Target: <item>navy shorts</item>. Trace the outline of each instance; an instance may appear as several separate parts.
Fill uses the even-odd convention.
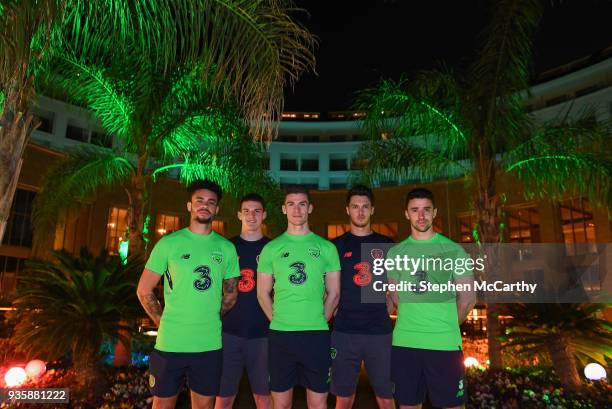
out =
[[[153,350],[150,355],[150,372],[149,383],[153,395],[159,397],[172,397],[178,394],[185,381],[190,390],[198,394],[206,396],[217,396],[219,389],[223,358],[222,349],[196,353],[168,352]]]
[[[368,377],[376,396],[386,399],[393,399],[393,393],[391,379],[391,350],[392,334],[356,334],[333,331],[331,336],[332,356],[332,374],[331,391],[335,396],[348,397],[355,394],[362,362],[363,360]]]
[[[391,378],[395,386],[395,398],[400,405],[417,405],[425,401],[426,392],[432,405],[436,407],[449,407],[460,406],[466,401],[465,378],[464,374],[463,355],[462,351],[441,351],[392,346]]]
[[[270,389],[275,392],[284,392],[299,384],[312,391],[326,394],[329,390],[331,364],[330,345],[330,332],[325,330],[315,331],[283,331],[269,330],[269,355]]]
[[[239,385],[242,375],[243,369],[246,368],[252,393],[259,395],[270,395],[268,382],[269,378],[268,367],[268,338],[245,338],[226,333],[222,333],[223,347],[223,366],[219,396],[226,397],[235,396],[238,391]]]

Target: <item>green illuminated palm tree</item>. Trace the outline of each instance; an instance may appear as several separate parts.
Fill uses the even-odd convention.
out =
[[[602,137],[609,137],[607,126],[590,121],[561,119],[554,125],[536,124],[525,110],[524,103],[529,85],[528,67],[531,55],[531,36],[540,19],[542,8],[538,0],[503,0],[496,3],[480,54],[463,76],[444,69],[422,72],[412,83],[384,81],[378,88],[364,92],[358,102],[357,108],[366,112],[364,127],[374,138],[363,145],[359,155],[369,161],[364,175],[375,183],[398,179],[404,182],[427,181],[436,178],[464,177],[472,198],[477,220],[473,234],[478,243],[497,243],[501,241],[500,218],[504,195],[497,188],[498,176],[508,174],[522,182],[526,195],[560,199],[567,191],[587,195],[596,202],[609,207],[612,202],[612,162],[609,145],[600,144]],[[498,306],[490,305],[486,312],[491,366],[501,368],[501,352],[499,340]]]
[[[116,136],[117,148],[113,150],[90,146],[80,147],[72,151],[49,170],[34,204],[33,213],[35,248],[49,248],[58,222],[65,218],[69,211],[92,199],[102,189],[119,188],[127,193],[128,205],[128,240],[130,254],[143,254],[145,247],[147,218],[145,213],[154,176],[165,170],[180,166],[182,179],[187,182],[195,176],[207,177],[218,182],[226,190],[239,193],[246,184],[257,184],[274,188],[263,167],[263,147],[254,141],[245,120],[241,118],[229,95],[232,91],[223,84],[215,86],[213,82],[214,71],[205,73],[209,68],[200,64],[168,64],[167,68],[157,65],[145,56],[133,53],[130,42],[113,53],[108,49],[108,61],[101,63],[92,58],[78,57],[67,47],[62,55],[54,59],[51,66],[55,75],[50,78],[52,84],[70,96],[73,101],[90,110],[107,134]],[[115,363],[127,361],[129,354],[117,352]]]
[[[2,238],[20,171],[22,155],[31,133],[38,125],[32,110],[36,93],[46,90],[35,85],[48,76],[50,57],[64,54],[67,48],[73,49],[71,56],[104,64],[113,59],[108,52],[110,44],[118,50],[129,46],[134,54],[140,55],[162,71],[177,62],[195,63],[202,67],[200,72],[217,94],[234,102],[240,114],[252,123],[251,132],[254,136],[270,136],[273,130],[271,122],[282,109],[283,85],[295,81],[303,71],[313,66],[312,36],[291,18],[292,6],[284,0],[219,0],[215,1],[201,0],[119,0],[99,1],[77,0],[5,0],[0,6],[0,239]]]
[[[536,352],[548,353],[555,367],[555,371],[563,383],[574,389],[578,389],[581,383],[579,374],[577,370],[576,359],[584,366],[593,360],[606,366],[606,359],[612,359],[612,324],[603,318],[597,317],[605,309],[605,305],[595,304],[513,304],[508,306],[508,313],[515,317],[506,324],[507,341],[504,346],[517,346],[521,352],[531,355]]]
[[[13,304],[16,308],[10,318],[15,324],[12,340],[28,357],[42,357],[48,360],[54,360],[70,354],[75,367],[85,385],[94,386],[100,374],[101,359],[100,350],[104,338],[112,338],[121,330],[131,331],[131,327],[122,326],[121,321],[137,319],[141,311],[135,292],[137,281],[143,266],[142,262],[132,260],[125,266],[118,257],[109,256],[105,249],[96,258],[84,248],[78,257],[63,251],[53,252],[53,261],[33,260],[28,261],[25,272],[19,283]]]

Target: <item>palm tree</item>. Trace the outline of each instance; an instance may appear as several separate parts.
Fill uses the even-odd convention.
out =
[[[606,366],[606,359],[612,358],[612,324],[603,318],[598,317],[606,306],[599,304],[512,304],[507,307],[509,312],[514,318],[505,325],[507,337],[504,347],[517,346],[520,352],[532,355],[538,352],[549,353],[555,370],[563,385],[575,390],[580,388],[581,382],[577,367],[577,361],[584,365],[593,360]]]
[[[105,337],[113,338],[122,331],[131,331],[133,326],[123,326],[120,322],[136,319],[140,313],[139,303],[135,294],[137,281],[144,263],[133,259],[125,265],[118,257],[110,256],[104,249],[96,258],[83,247],[78,258],[64,251],[53,252],[54,261],[32,259],[27,263],[25,273],[20,280],[13,304],[16,308],[10,319],[16,323],[12,340],[28,357],[43,357],[48,360],[54,360],[70,354],[75,368],[79,373],[85,386],[94,385],[99,378],[99,371],[101,364],[100,348]]]
[[[193,175],[207,177],[220,183],[225,190],[240,192],[243,186],[255,183],[273,187],[263,167],[263,147],[252,139],[247,125],[225,92],[233,92],[223,84],[217,88],[213,83],[214,71],[202,80],[208,67],[201,64],[174,63],[162,68],[148,58],[132,52],[134,42],[130,42],[114,53],[107,49],[108,60],[104,62],[76,56],[68,47],[51,65],[55,75],[50,78],[54,86],[65,92],[78,104],[91,110],[107,134],[117,136],[118,147],[114,150],[90,146],[75,149],[49,170],[34,204],[33,217],[35,248],[48,248],[58,221],[64,219],[70,210],[77,208],[103,188],[121,187],[127,193],[129,254],[143,254],[145,249],[146,214],[152,178],[161,172],[176,167],[182,167],[181,178],[187,181]],[[129,353],[117,353],[115,363],[128,362]]]
[[[311,50],[314,43],[313,37],[291,18],[292,7],[284,0],[258,0],[247,2],[236,0],[189,0],[185,1],[163,0],[118,0],[93,2],[82,0],[6,0],[0,6],[0,125],[0,240],[3,235],[20,171],[22,154],[31,134],[38,124],[32,109],[39,80],[49,74],[49,57],[64,53],[68,46],[77,57],[104,63],[113,57],[108,52],[109,44],[122,48],[129,39],[133,53],[149,59],[152,65],[163,70],[178,61],[200,64],[203,77],[225,97],[231,96],[241,114],[253,124],[251,131],[255,137],[271,136],[274,130],[272,121],[282,109],[283,85],[295,82],[303,71],[313,67],[314,59]]]
[[[364,129],[374,137],[362,146],[360,156],[368,161],[364,177],[378,182],[390,179],[407,181],[421,181],[436,178],[463,177],[471,194],[477,220],[473,233],[477,243],[499,243],[502,239],[500,226],[503,195],[497,189],[497,178],[504,173],[515,177],[523,184],[528,195],[546,198],[560,198],[568,191],[587,195],[594,200],[609,206],[612,202],[612,163],[609,146],[597,145],[602,136],[609,136],[605,125],[564,118],[554,125],[537,125],[526,111],[523,102],[529,86],[528,66],[531,52],[531,35],[541,16],[542,8],[538,0],[504,0],[497,2],[478,58],[463,76],[445,69],[421,72],[413,83],[385,81],[376,89],[365,91],[357,101],[357,109],[365,111]],[[499,337],[499,305],[489,305],[487,311],[489,356],[492,368],[500,368],[502,364]],[[485,270],[493,271],[496,258],[489,255]],[[492,251],[492,246],[485,246],[485,251]]]

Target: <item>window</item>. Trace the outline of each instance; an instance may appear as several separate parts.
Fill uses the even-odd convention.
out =
[[[340,236],[351,229],[349,224],[331,224],[327,226],[327,238],[330,240]]]
[[[113,140],[112,136],[106,134],[102,132],[98,132],[92,131],[91,134],[91,143],[95,145],[108,148],[112,148],[112,144]]]
[[[339,158],[337,159],[330,159],[330,168],[329,166],[330,171],[344,171],[348,169],[347,160],[344,158]]]
[[[567,255],[572,256],[578,254],[596,252],[595,239],[595,225],[593,219],[593,215],[588,200],[583,197],[578,199],[571,199],[561,202],[559,208],[560,208],[563,238],[566,245],[566,249]]]
[[[38,127],[37,130],[43,132],[47,133],[52,134],[53,130],[53,115],[54,114],[51,113],[44,115],[36,115],[36,119],[40,122]]]
[[[308,143],[315,143],[320,141],[320,137],[318,136],[303,136],[302,139],[303,142]]]
[[[297,159],[281,159],[280,164],[280,170],[295,171],[299,170],[298,169]]]
[[[319,169],[319,162],[318,158],[314,159],[303,159],[305,158],[301,159],[301,170],[304,171],[318,171]]]
[[[6,298],[16,290],[17,276],[24,268],[24,264],[27,259],[7,256],[0,256],[0,299]]]
[[[225,221],[219,220],[213,220],[212,225],[212,229],[219,234],[225,236],[226,234],[227,224]]]
[[[162,237],[167,234],[171,233],[180,229],[180,220],[179,216],[174,215],[162,214],[157,214],[156,218],[155,231],[155,241],[159,240]]]
[[[330,142],[344,142],[347,140],[347,136],[345,135],[331,135],[329,138]]]
[[[118,253],[121,242],[126,239],[125,235],[128,229],[127,218],[127,209],[125,208],[112,207],[109,211],[107,226],[106,244],[106,248],[110,254],[116,255]]]
[[[508,238],[510,243],[535,243],[540,242],[540,219],[538,209],[534,206],[516,209],[506,210],[506,215],[508,231]]]
[[[68,125],[67,127],[66,134],[66,138],[82,142],[88,142],[89,140],[89,134],[88,130],[85,129],[74,125]]]
[[[331,190],[332,189],[346,189],[347,187],[347,183],[345,182],[331,182],[329,186]]]
[[[398,223],[392,222],[394,223],[372,223],[372,230],[380,234],[387,236],[391,238],[395,241],[397,241],[398,235]]]
[[[473,232],[477,224],[476,217],[473,213],[469,215],[460,216],[458,217],[460,237],[459,242],[462,243],[474,243]]]
[[[32,234],[31,215],[32,203],[35,196],[35,192],[22,189],[16,189],[4,237],[1,244],[25,247],[32,247]]]
[[[282,135],[278,137],[278,141],[283,142],[296,142],[297,140],[297,136],[293,135]]]
[[[81,246],[85,245],[84,239],[87,235],[91,206],[85,205],[79,209],[71,210],[64,221],[61,223],[57,223],[53,248],[57,250],[63,249],[72,253],[75,254],[79,251]]]

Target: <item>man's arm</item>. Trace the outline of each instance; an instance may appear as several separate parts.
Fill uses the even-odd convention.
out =
[[[474,289],[474,276],[467,276],[455,277],[454,281],[456,284],[469,285],[469,290],[461,291],[457,291],[457,308],[458,318],[459,324],[463,323],[467,316],[475,305],[476,301],[476,297]]]
[[[270,274],[257,272],[257,298],[260,305],[264,313],[269,320],[272,321],[273,307],[273,302],[271,294],[273,287],[273,283],[274,277]]]
[[[386,302],[388,313],[391,314],[396,311],[399,304],[398,297],[398,295],[396,291],[387,291],[386,296]],[[387,284],[393,284],[395,287],[398,283],[396,280],[388,278],[387,282],[389,283]]]
[[[236,303],[238,294],[237,289],[238,278],[234,277],[235,278],[223,279],[223,295],[221,309],[221,316],[224,316]]]
[[[325,292],[324,307],[325,317],[328,322],[331,319],[338,305],[340,294],[340,274],[339,270],[334,272],[327,272],[325,275]]]
[[[162,313],[162,308],[160,303],[154,293],[154,291],[162,276],[146,268],[145,268],[138,283],[137,292],[137,296],[144,309],[156,326],[159,326]]]

